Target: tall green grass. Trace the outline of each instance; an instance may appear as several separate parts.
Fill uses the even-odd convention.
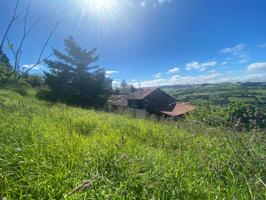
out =
[[[138,119],[95,111],[69,107],[58,104],[52,104],[36,100],[32,97],[23,97],[15,93],[0,90],[0,199],[4,197],[11,199],[167,199],[266,199],[266,193],[266,152],[265,133],[254,132],[246,133],[230,132],[224,128],[212,128],[202,125],[190,123],[182,123],[177,126],[172,123]]]

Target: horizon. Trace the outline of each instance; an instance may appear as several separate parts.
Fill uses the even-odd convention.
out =
[[[31,34],[25,45],[25,51],[21,60],[22,67],[29,68],[36,60],[39,49],[56,22],[60,21],[59,26],[51,40],[44,54],[49,55],[51,47],[56,49],[63,50],[63,41],[68,35],[72,35],[82,47],[90,49],[97,47],[100,58],[98,65],[106,70],[106,74],[114,80],[112,85],[117,86],[124,80],[136,87],[153,87],[173,85],[185,85],[206,84],[233,82],[266,82],[266,2],[250,0],[243,1],[237,0],[232,1],[204,0],[197,2],[190,0],[127,0],[123,1],[113,0],[69,0],[65,1],[61,0],[51,3],[47,0],[31,1],[30,18],[31,22],[38,18],[43,17]],[[0,13],[1,35],[5,29],[11,16],[15,1],[0,1],[0,7],[5,9]],[[23,32],[12,29],[10,33],[11,40],[16,44]],[[35,73],[45,70],[45,66],[39,64],[36,68]],[[15,27],[22,31],[21,19],[16,22]],[[21,10],[27,1],[23,0],[20,5]],[[11,59],[11,54],[5,46],[5,51]]]

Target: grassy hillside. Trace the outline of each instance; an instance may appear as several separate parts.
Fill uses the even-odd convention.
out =
[[[0,199],[5,196],[10,199],[167,199],[266,199],[266,157],[265,133],[246,133],[230,132],[222,128],[212,128],[194,123],[181,123],[177,126],[171,123],[138,119],[101,112],[51,104],[39,101],[32,97],[22,97],[15,93],[0,90]]]

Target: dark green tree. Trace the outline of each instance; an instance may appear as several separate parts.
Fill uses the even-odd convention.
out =
[[[104,105],[108,97],[112,91],[112,81],[110,78],[106,78],[105,71],[99,68],[95,63],[99,58],[99,54],[98,56],[95,49],[89,50],[81,48],[71,36],[66,38],[64,42],[66,54],[54,49],[53,53],[56,58],[55,60],[46,60],[45,62],[49,69],[49,72],[45,72],[45,83],[49,86],[50,90],[48,93],[48,97],[52,100],[57,100],[76,105],[83,106],[94,106],[98,107]]]
[[[12,71],[12,67],[10,63],[8,58],[4,52],[0,49],[0,83],[6,79],[10,74]]]

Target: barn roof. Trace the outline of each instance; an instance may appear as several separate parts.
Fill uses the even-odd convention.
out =
[[[152,87],[154,88],[141,88],[134,92],[129,95],[128,94],[128,99],[135,100],[141,100],[143,99],[153,92],[159,88],[156,87]]]
[[[125,107],[128,106],[128,96],[126,95],[114,95],[110,97],[109,96],[108,103],[116,106],[121,106]]]
[[[169,116],[174,117],[182,115],[195,110],[195,107],[193,105],[186,103],[176,103],[174,108],[170,111],[162,111],[160,112]]]

